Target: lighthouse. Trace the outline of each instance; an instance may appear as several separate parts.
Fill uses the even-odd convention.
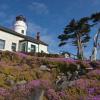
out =
[[[16,17],[16,20],[14,26],[14,31],[23,35],[26,35],[27,29],[26,18],[24,16],[20,15]]]

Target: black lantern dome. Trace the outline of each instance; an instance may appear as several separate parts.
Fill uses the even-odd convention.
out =
[[[16,21],[20,21],[19,20],[26,22],[26,18],[22,15],[20,15],[16,17]]]

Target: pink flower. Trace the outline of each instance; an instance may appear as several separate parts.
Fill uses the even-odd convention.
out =
[[[9,94],[8,90],[5,89],[0,87],[0,95],[5,96],[9,95]]]

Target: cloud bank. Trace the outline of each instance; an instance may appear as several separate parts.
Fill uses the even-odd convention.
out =
[[[48,7],[43,3],[37,2],[31,2],[33,3],[29,5],[28,8],[32,11],[38,14],[46,14],[50,11],[48,11]]]

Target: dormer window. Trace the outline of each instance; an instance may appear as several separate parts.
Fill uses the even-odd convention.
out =
[[[22,31],[20,32],[24,34],[24,30],[20,30]]]

